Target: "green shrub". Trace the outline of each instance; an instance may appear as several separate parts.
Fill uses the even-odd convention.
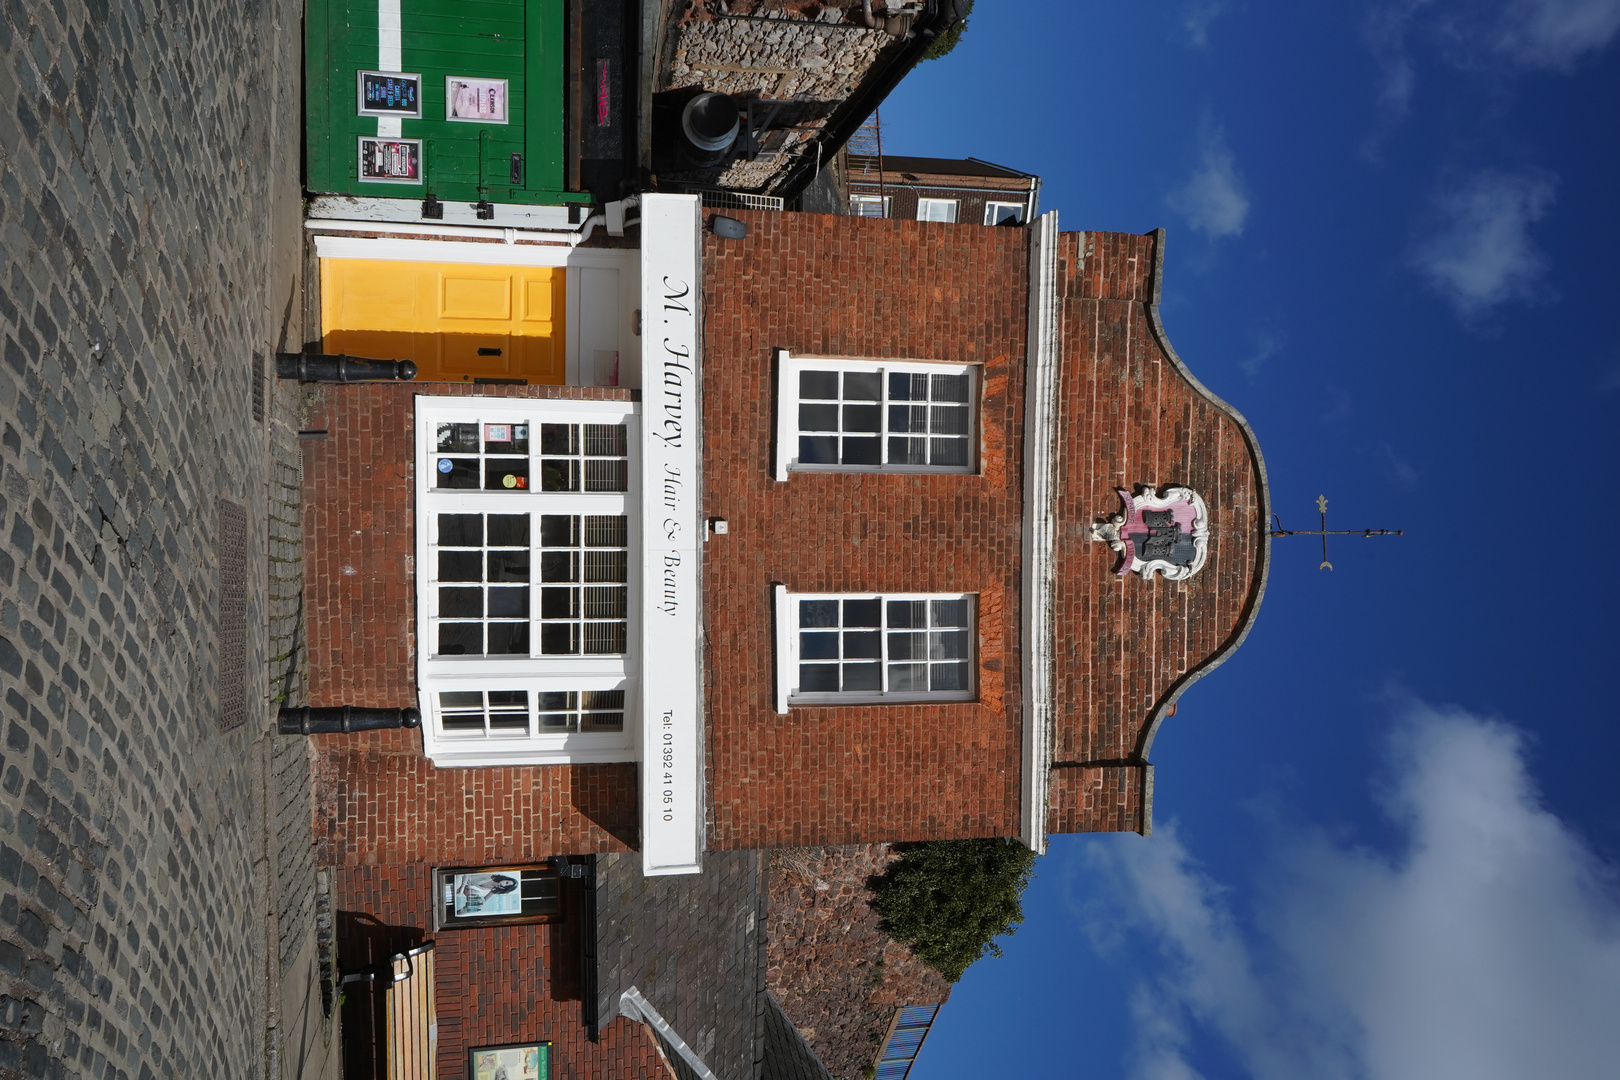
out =
[[[958,981],[967,967],[986,954],[1001,956],[995,937],[1012,934],[1022,920],[1021,895],[1033,875],[1035,854],[1016,841],[999,839],[952,840],[897,845],[902,856],[872,882],[876,907],[891,938],[909,945],[917,956],[951,982]]]
[[[968,17],[972,10],[974,0],[969,0],[960,7],[961,18],[944,33],[935,38],[923,55],[923,61],[941,58],[954,49],[967,29]]]

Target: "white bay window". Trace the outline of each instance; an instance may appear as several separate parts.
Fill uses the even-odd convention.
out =
[[[417,399],[417,586],[419,681],[427,753],[441,765],[464,765],[633,760],[636,732],[636,617],[639,589],[630,568],[638,564],[635,407],[629,403],[423,397]]]

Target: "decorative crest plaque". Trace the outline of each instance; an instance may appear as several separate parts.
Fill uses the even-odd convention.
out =
[[[1208,515],[1204,500],[1189,487],[1167,486],[1162,494],[1152,485],[1139,485],[1135,496],[1124,489],[1116,489],[1124,507],[1105,521],[1089,526],[1089,539],[1106,543],[1122,557],[1115,574],[1121,577],[1132,570],[1147,579],[1156,574],[1173,581],[1186,580],[1201,570],[1207,557]]]

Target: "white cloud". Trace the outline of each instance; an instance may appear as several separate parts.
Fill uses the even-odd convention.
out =
[[[1227,6],[1226,0],[1187,0],[1180,9],[1181,24],[1191,44],[1200,49],[1207,48],[1209,28],[1216,18],[1223,13]]]
[[[1200,137],[1199,160],[1190,177],[1165,199],[1169,209],[1185,218],[1192,227],[1212,239],[1241,235],[1250,207],[1250,202],[1221,127],[1206,123]]]
[[[1457,712],[1414,705],[1393,744],[1394,774],[1383,805],[1402,842],[1391,854],[1317,835],[1281,841],[1273,854],[1278,869],[1247,925],[1236,918],[1226,892],[1201,871],[1172,827],[1150,839],[1090,845],[1092,869],[1113,886],[1118,914],[1157,945],[1166,963],[1160,977],[1143,983],[1134,1007],[1141,1079],[1195,1076],[1180,1015],[1223,1039],[1256,1080],[1515,1080],[1543,1076],[1582,1080],[1611,1077],[1620,1054],[1620,1030],[1611,1013],[1620,995],[1620,905],[1614,868],[1602,864],[1572,831],[1544,808],[1525,767],[1523,737],[1510,727]]]
[[[1240,368],[1250,379],[1255,378],[1267,361],[1280,350],[1284,342],[1283,335],[1266,330],[1257,336],[1254,352],[1238,363]]]
[[[1530,235],[1530,226],[1544,216],[1553,204],[1556,178],[1542,171],[1503,172],[1487,169],[1446,190],[1436,201],[1433,227],[1413,251],[1413,262],[1429,283],[1465,317],[1472,317],[1509,300],[1534,298],[1544,293],[1540,283],[1548,264]]]
[[[1499,55],[1522,67],[1566,70],[1587,54],[1605,48],[1620,30],[1620,0],[1506,0],[1481,24],[1464,31]]]

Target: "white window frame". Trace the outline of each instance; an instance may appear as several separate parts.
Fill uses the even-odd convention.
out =
[[[978,699],[978,664],[977,593],[890,593],[868,592],[812,593],[790,592],[786,585],[774,585],[775,675],[775,711],[785,715],[793,707],[835,707],[849,705],[886,705],[971,702]],[[968,668],[971,684],[962,690],[889,692],[885,690],[873,691],[801,692],[798,687],[800,658],[799,600],[848,600],[853,599],[878,599],[883,614],[879,634],[881,647],[880,658],[886,684],[891,661],[889,653],[888,601],[966,600],[968,604]]]
[[[415,410],[417,679],[425,752],[440,767],[630,761],[639,759],[640,729],[639,659],[641,586],[639,406],[633,403],[485,397],[417,397]],[[539,517],[544,514],[623,516],[627,518],[626,653],[612,656],[540,655],[539,575],[531,574],[530,655],[437,657],[436,515],[441,513],[530,514],[530,567],[539,568]],[[529,476],[539,482],[541,453],[539,426],[544,423],[623,424],[627,431],[627,491],[621,492],[488,491],[479,489],[438,490],[431,485],[437,474],[437,425],[442,422],[529,423]],[[537,693],[587,690],[624,690],[624,729],[619,732],[540,733]],[[520,691],[528,694],[529,724],[526,731],[465,732],[446,729],[439,694],[459,691]]]
[[[1022,202],[987,201],[985,210],[984,223],[987,227],[997,225],[997,210],[1000,209],[1016,211],[1019,217],[1019,225],[1026,224],[1027,212],[1027,204]]]
[[[793,472],[977,474],[981,459],[982,365],[975,363],[952,363],[930,360],[796,356],[785,350],[778,350],[774,471],[776,481],[786,481]],[[854,465],[799,462],[799,376],[805,369],[878,373],[882,379],[884,397],[880,403],[880,454],[886,458],[889,452],[888,373],[968,374],[969,378],[968,406],[969,424],[966,436],[968,459],[965,465],[900,464]]]
[[[858,193],[849,196],[851,214],[848,216],[865,217],[877,217],[888,218],[891,214],[893,197]],[[871,215],[863,212],[858,214],[854,212],[855,203],[867,207],[881,205],[882,211],[881,215]]]
[[[958,222],[959,200],[927,197],[918,197],[916,220],[943,223],[954,223]],[[949,216],[937,217],[932,215],[937,212],[944,213]]]

